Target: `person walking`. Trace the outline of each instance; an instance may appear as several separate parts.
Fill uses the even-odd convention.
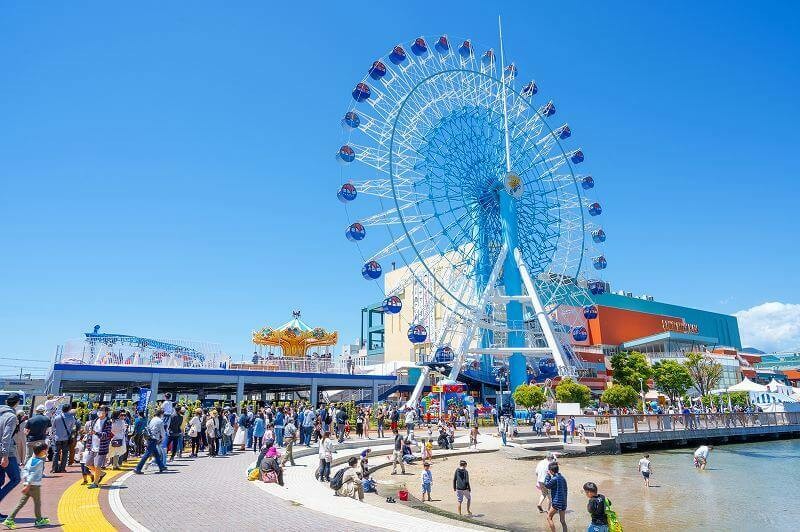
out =
[[[379,407],[377,411],[375,416],[376,418],[377,438],[384,438],[384,430],[385,412],[383,407]]]
[[[208,444],[208,456],[214,457],[218,455],[219,441],[219,434],[220,426],[218,416],[216,409],[211,409],[205,425],[205,432]]]
[[[70,446],[75,433],[75,426],[77,422],[75,417],[70,411],[72,406],[68,404],[64,404],[61,409],[61,413],[55,416],[53,420],[53,435],[55,443],[55,454],[52,462],[51,473],[62,473],[66,472],[67,463],[69,458]]]
[[[133,436],[132,438],[136,455],[141,456],[145,451],[145,433],[147,426],[147,420],[143,411],[137,411],[135,419],[133,423]]]
[[[191,441],[191,450],[190,457],[197,457],[199,451],[201,434],[203,430],[202,421],[202,409],[196,409],[193,416],[188,423],[188,430],[187,434]]]
[[[396,474],[397,465],[399,464],[401,468],[401,473],[405,476],[405,464],[403,460],[403,446],[405,438],[399,434],[397,429],[393,429],[394,442],[392,458],[393,462],[392,471],[392,475]]]
[[[649,458],[649,454],[645,454],[643,458],[639,460],[638,465],[638,470],[642,475],[645,487],[650,488],[650,477],[652,470],[651,462]]]
[[[285,418],[286,418],[283,407],[279,407],[275,416],[274,426],[275,434],[275,442],[276,446],[281,447],[284,445],[283,440],[284,440],[285,422]]]
[[[332,458],[334,447],[330,437],[330,432],[324,432],[319,441],[318,453],[319,461],[319,467],[314,477],[321,482],[330,482],[330,473]]]
[[[261,450],[262,446],[262,440],[266,431],[266,422],[262,413],[260,412],[255,415],[255,417],[253,421],[251,435],[252,433],[252,443],[253,452],[257,452]]]
[[[22,476],[24,481],[21,499],[13,511],[3,520],[3,525],[10,529],[16,528],[15,517],[31,497],[34,501],[34,514],[35,516],[34,527],[39,528],[49,525],[50,520],[41,514],[41,485],[44,472],[44,466],[47,455],[48,447],[47,443],[42,441],[37,441],[32,448],[33,456],[29,458],[24,467]]]
[[[12,392],[6,399],[6,404],[0,406],[0,503],[20,482],[20,471],[15,438],[15,433],[18,429],[19,421],[15,410],[21,399],[19,394]],[[0,518],[4,519],[9,516],[0,513]]]
[[[551,502],[549,489],[544,485],[548,474],[550,464],[557,461],[556,453],[548,452],[545,458],[538,462],[535,470],[537,479],[537,487],[540,491],[541,494],[537,506],[540,513],[544,513],[545,509],[543,507],[545,500],[549,500]],[[548,503],[548,512],[550,508],[550,503]]]
[[[26,460],[30,459],[33,455],[33,444],[46,441],[48,430],[51,426],[51,420],[45,413],[46,409],[44,405],[40,405],[36,407],[36,414],[29,419],[25,428],[26,440]]]
[[[111,431],[112,433],[108,455],[113,470],[120,469],[122,459],[127,452],[127,447],[126,443],[127,435],[127,430],[126,413],[121,410],[116,410],[111,417]]]
[[[548,525],[551,532],[555,532],[556,528],[552,518],[558,513],[563,532],[567,532],[567,527],[565,517],[567,506],[567,483],[565,478],[559,473],[559,467],[557,463],[551,463],[548,467],[548,474],[545,481],[545,486],[550,490],[551,496],[551,507],[546,516]]]
[[[300,421],[301,427],[301,443],[307,447],[310,447],[313,430],[315,424],[316,416],[312,408],[307,404],[302,415],[302,421]]]
[[[288,460],[292,466],[296,466],[293,456],[293,448],[297,435],[297,430],[293,418],[288,417],[284,429],[284,437],[285,451],[281,461],[281,465],[282,467]]]
[[[587,532],[609,532],[609,527],[608,518],[606,514],[606,499],[604,495],[598,493],[598,489],[595,483],[588,482],[583,485],[583,490],[588,499],[587,510],[590,515],[590,523],[587,528]]]
[[[159,407],[155,412],[147,427],[147,440],[145,452],[136,466],[133,471],[137,474],[143,474],[142,470],[149,457],[153,457],[159,469],[159,474],[168,471],[164,462],[164,457],[159,448],[165,438],[165,430],[163,420],[163,410]]]
[[[171,462],[174,460],[176,453],[181,449],[179,449],[182,432],[183,416],[177,412],[169,419],[169,423],[167,429],[167,443],[166,448],[172,450],[168,461]]]
[[[413,438],[416,419],[416,414],[413,409],[409,409],[405,415],[405,419],[406,437],[410,437]]]
[[[343,405],[338,405],[335,415],[337,440],[340,444],[344,441],[345,433],[345,426],[347,422],[347,417],[348,417]]]
[[[467,515],[471,516],[471,487],[467,467],[467,463],[465,460],[461,460],[458,467],[455,471],[453,479],[453,488],[456,495],[458,506],[458,512],[460,516],[462,513],[462,503],[465,498]]]
[[[105,466],[112,436],[112,421],[108,418],[109,410],[109,406],[100,406],[97,410],[97,418],[91,424],[89,434],[91,438],[90,449],[87,460],[87,466],[93,474],[93,482],[88,485],[88,489],[97,488],[105,474],[101,469]]]

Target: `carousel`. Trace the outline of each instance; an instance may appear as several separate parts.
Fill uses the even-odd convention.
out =
[[[256,347],[254,357],[254,364],[265,358],[330,358],[330,348],[338,342],[338,332],[334,331],[330,332],[321,327],[312,327],[303,322],[300,318],[300,310],[294,310],[292,320],[276,328],[266,327],[252,333],[252,340]]]

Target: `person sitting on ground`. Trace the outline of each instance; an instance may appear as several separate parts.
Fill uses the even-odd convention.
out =
[[[410,439],[406,438],[403,444],[402,449],[403,457],[403,461],[408,464],[411,464],[416,457],[415,456],[412,449],[412,443]]]
[[[278,453],[276,448],[272,445],[267,451],[259,466],[262,480],[266,482],[273,478],[280,486],[284,486],[283,475],[283,470],[278,461]]]
[[[363,501],[364,495],[363,486],[361,480],[361,474],[358,470],[357,467],[359,460],[357,457],[351,457],[348,461],[348,468],[346,469],[342,478],[342,486],[336,490],[335,495],[345,497],[350,497],[354,498],[358,497],[359,501]]]
[[[440,427],[439,431],[439,435],[437,439],[437,443],[440,449],[449,449],[449,440],[448,436],[444,427]]]

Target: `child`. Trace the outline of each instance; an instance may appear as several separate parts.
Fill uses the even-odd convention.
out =
[[[474,424],[471,429],[470,432],[470,447],[475,449],[476,450],[477,450],[478,438],[479,431],[478,429],[478,425]]]
[[[424,461],[423,465],[424,469],[421,476],[422,484],[422,497],[421,499],[424,503],[426,494],[427,492],[428,501],[431,501],[432,475],[430,468],[430,463]]]
[[[33,498],[34,502],[35,521],[34,526],[38,528],[46,526],[50,523],[48,518],[42,517],[41,512],[41,483],[44,471],[44,465],[48,450],[48,446],[43,440],[32,444],[32,450],[33,454],[26,463],[22,472],[23,486],[22,491],[23,495],[15,509],[11,513],[2,523],[8,528],[13,530],[16,526],[14,521],[17,514],[30,498]]]
[[[424,449],[424,454],[423,459],[426,460],[432,460],[433,456],[433,447],[432,440],[428,439],[425,444]]]
[[[89,450],[86,444],[84,435],[76,444],[75,452],[79,459],[83,480],[82,484],[84,485],[88,484],[91,479],[92,481],[92,475],[87,466],[85,465],[88,458]]]
[[[351,426],[348,419],[347,421],[346,419],[344,431],[344,435],[345,439],[349,439],[350,438]]]
[[[470,509],[471,501],[471,487],[469,479],[469,475],[467,469],[467,463],[465,460],[461,460],[454,474],[453,483],[453,488],[456,494],[458,505],[458,512],[460,516],[462,513],[462,502],[466,497],[467,504],[466,508],[468,516],[473,514]]]

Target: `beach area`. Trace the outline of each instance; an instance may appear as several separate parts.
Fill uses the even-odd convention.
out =
[[[645,488],[637,469],[640,453],[607,456],[563,457],[559,460],[561,471],[568,483],[569,494],[566,518],[569,530],[585,530],[589,521],[586,509],[587,499],[580,488],[587,481],[595,482],[601,492],[611,500],[625,530],[733,530],[742,531],[789,530],[797,527],[796,504],[786,496],[800,490],[800,439],[719,446],[712,450],[707,471],[697,471],[692,464],[693,448],[649,452],[653,467],[650,489]],[[547,530],[546,518],[536,510],[539,494],[535,486],[535,469],[537,461],[513,459],[501,452],[479,453],[433,459],[431,468],[434,476],[433,501],[424,504],[440,511],[456,512],[457,507],[452,485],[453,473],[461,459],[467,460],[473,496],[472,509],[475,523],[515,531],[532,531]],[[413,500],[409,503],[419,507],[421,465],[419,461],[406,466],[407,476],[391,475],[391,468],[381,468],[372,475],[378,482],[406,482]],[[371,503],[385,505],[384,499],[372,493],[366,500]],[[778,483],[782,489],[767,489]]]

